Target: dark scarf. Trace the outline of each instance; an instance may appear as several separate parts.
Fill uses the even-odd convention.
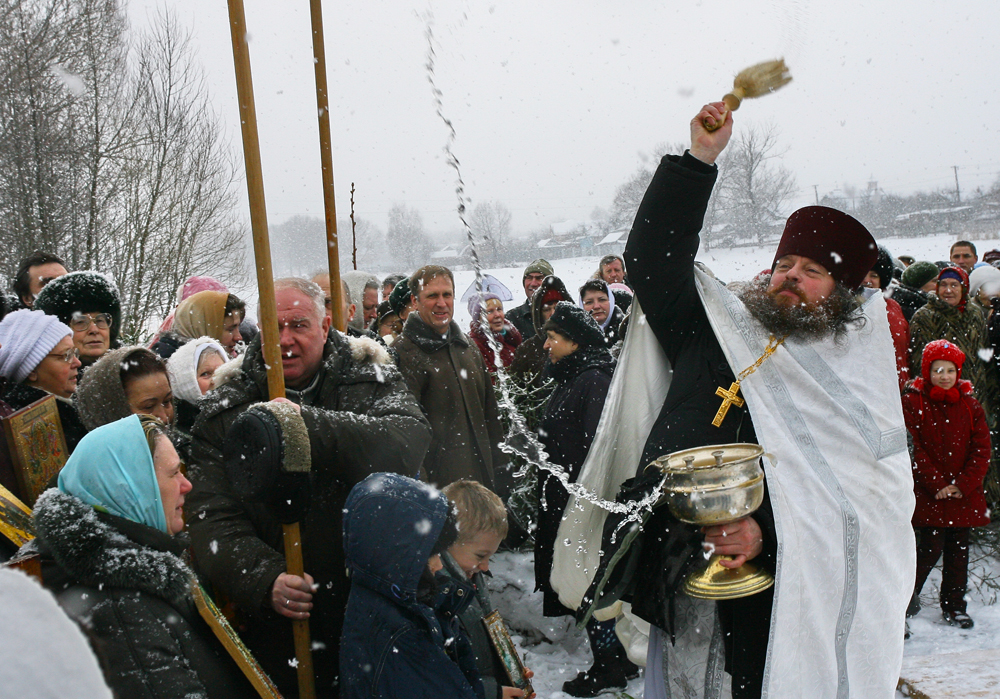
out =
[[[431,353],[443,348],[452,343],[465,347],[469,347],[469,341],[456,322],[452,319],[447,333],[442,335],[422,320],[417,312],[411,312],[404,323],[403,335],[411,340],[424,352]]]
[[[611,376],[615,365],[615,360],[606,346],[583,346],[554,364],[549,357],[546,361],[543,376],[554,379],[557,383],[561,384],[571,380],[585,371],[592,369],[599,369]]]

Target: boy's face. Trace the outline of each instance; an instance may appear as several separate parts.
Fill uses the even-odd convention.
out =
[[[454,543],[449,549],[450,554],[466,574],[467,578],[471,579],[476,572],[483,571],[488,571],[491,556],[496,553],[502,539],[496,532],[480,532],[467,541]]]
[[[954,363],[947,360],[936,360],[931,364],[930,375],[931,384],[945,390],[951,389],[957,383],[958,373]]]
[[[431,573],[434,574],[443,569],[443,565],[440,554],[435,554],[428,559],[428,567]]]

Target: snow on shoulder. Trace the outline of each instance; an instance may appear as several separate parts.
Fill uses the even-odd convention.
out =
[[[95,699],[112,699],[112,694],[105,683],[98,662],[82,632],[61,609],[53,596],[30,577],[16,570],[0,568],[0,607],[4,610],[5,630],[0,636],[0,683],[5,696],[50,699],[77,696]]]

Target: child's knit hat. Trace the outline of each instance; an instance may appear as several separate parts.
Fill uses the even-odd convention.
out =
[[[966,355],[953,343],[942,338],[928,343],[923,350],[921,372],[922,376],[926,382],[930,383],[931,369],[932,363],[937,360],[947,360],[955,364],[957,371],[957,379],[961,379],[961,371]]]

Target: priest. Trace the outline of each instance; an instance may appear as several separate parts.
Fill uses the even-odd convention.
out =
[[[732,135],[732,113],[716,102],[705,106],[691,122],[692,146],[683,156],[665,156],[651,181],[635,219],[625,254],[638,305],[597,435],[579,481],[600,497],[633,504],[612,514],[587,499],[571,500],[557,538],[574,544],[557,548],[552,583],[562,602],[585,617],[618,614],[620,634],[633,657],[646,653],[646,697],[893,697],[901,663],[904,615],[914,574],[913,491],[891,339],[882,294],[864,294],[860,284],[877,259],[877,245],[863,225],[845,213],[815,205],[790,215],[769,270],[744,283],[725,286],[695,265],[701,226],[717,174],[715,162]],[[653,507],[660,474],[646,465],[676,450],[737,442],[760,443],[779,465],[765,464],[766,501],[752,517],[699,531],[674,519],[665,506]],[[700,555],[701,545],[731,557],[728,568],[750,561],[775,574],[774,588],[738,599],[710,603],[685,596],[682,581]],[[603,525],[606,538],[600,546],[593,540]]]

